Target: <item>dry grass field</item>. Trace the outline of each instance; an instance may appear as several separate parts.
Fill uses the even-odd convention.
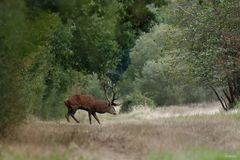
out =
[[[76,115],[81,121],[80,125],[74,122],[68,123],[64,120],[58,121],[41,121],[31,118],[6,137],[0,139],[0,160],[24,160],[26,159],[53,160],[131,160],[206,160],[210,159],[223,160],[236,160],[240,159],[240,114],[237,110],[228,113],[224,113],[218,104],[214,103],[202,104],[178,107],[174,106],[153,110],[145,108],[140,108],[128,114],[121,114],[116,116],[108,115],[98,115],[103,126],[99,126],[95,121],[93,125],[88,124],[87,112],[80,112]]]

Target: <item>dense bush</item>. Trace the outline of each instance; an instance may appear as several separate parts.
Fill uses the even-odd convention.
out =
[[[138,91],[134,91],[132,92],[126,96],[124,97],[124,101],[122,105],[121,106],[120,113],[124,113],[129,112],[133,110],[133,107],[138,107],[143,106],[155,108],[156,105],[155,105],[154,101],[141,94],[142,93]]]
[[[22,13],[25,9],[24,4],[20,1],[16,2],[10,1],[0,1],[0,102],[0,134],[2,134],[8,129],[14,126],[22,121],[26,117],[27,113],[27,106],[24,104],[26,99],[24,90],[23,89],[23,81],[18,69],[22,67],[22,59],[24,56],[24,52],[27,47],[23,40],[26,40],[25,34],[26,28],[25,24],[17,24],[20,22],[25,22],[25,18],[23,13]]]
[[[6,130],[16,125],[22,121],[26,117],[27,113],[27,107],[24,102],[25,102],[25,95],[23,90],[22,89],[22,80],[16,72],[18,64],[11,55],[4,55],[0,50],[0,57],[1,55],[0,64],[0,78],[1,76],[0,83],[0,89],[1,87],[0,98],[1,103],[0,108],[0,134],[4,133]]]

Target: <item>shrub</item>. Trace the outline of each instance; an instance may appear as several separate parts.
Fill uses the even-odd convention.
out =
[[[21,84],[22,84],[17,73],[16,72],[16,67],[17,65],[12,61],[8,61],[6,60],[10,57],[6,56],[1,56],[0,65],[0,78],[1,76],[0,82],[0,86],[1,90],[0,95],[0,99],[1,103],[0,108],[0,134],[4,134],[7,129],[11,128],[23,120],[26,116],[27,108],[25,104],[24,106],[24,99],[25,97],[22,89],[21,88]],[[1,52],[0,55],[2,55]]]
[[[132,111],[134,107],[141,106],[155,107],[155,104],[153,100],[149,98],[148,98],[142,94],[142,93],[138,91],[134,91],[134,92],[130,94],[123,98],[123,103],[120,110],[120,113],[124,113]]]

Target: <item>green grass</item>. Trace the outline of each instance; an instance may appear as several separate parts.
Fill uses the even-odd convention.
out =
[[[199,149],[199,150],[186,151],[178,152],[153,152],[148,156],[146,160],[239,160],[240,158],[240,152],[234,153],[212,150],[203,149]],[[31,156],[25,154],[21,154],[10,151],[3,151],[5,152],[0,152],[0,160],[33,160],[31,159],[38,160],[64,160],[74,158],[70,156],[69,155],[60,153],[52,153],[48,155],[44,155],[40,156],[41,155],[35,156],[31,155]],[[80,155],[76,156],[78,157],[74,157],[75,160],[86,160]]]
[[[166,152],[154,152],[149,155],[147,159],[148,160],[239,160],[240,158],[240,152],[236,153],[225,152],[221,151],[211,150],[203,149],[205,150],[196,150],[184,152],[178,152],[174,153]]]

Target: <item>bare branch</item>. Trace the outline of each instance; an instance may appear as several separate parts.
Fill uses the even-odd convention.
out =
[[[220,97],[224,103],[226,105],[223,107],[225,111],[229,110],[229,107],[226,102],[224,98],[222,97]]]
[[[223,89],[223,92],[229,103],[232,103],[231,97],[230,97],[225,89]]]
[[[183,11],[184,12],[190,15],[197,21],[199,21],[199,19],[197,19],[197,17],[193,15],[193,14],[186,10],[181,7],[182,6],[177,5],[176,7]]]
[[[227,111],[227,108],[224,104],[222,100],[222,99],[217,92],[214,87],[210,86],[210,87],[214,92],[221,104],[224,110]]]

